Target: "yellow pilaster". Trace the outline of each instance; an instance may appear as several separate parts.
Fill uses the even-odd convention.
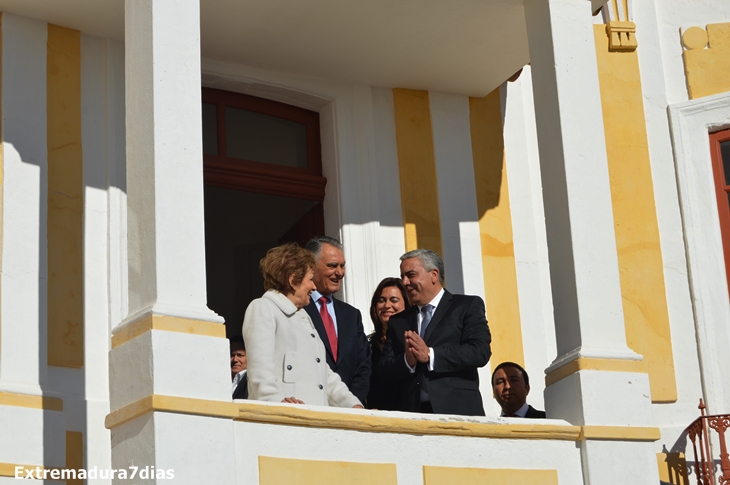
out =
[[[66,469],[72,469],[79,470],[84,468],[83,432],[74,431],[66,431]],[[83,485],[84,479],[69,479],[66,481],[67,485]]]
[[[48,204],[47,227],[48,251],[48,365],[79,368],[84,365],[83,274],[82,244],[83,232],[83,179],[81,125],[80,32],[48,24],[47,63],[47,134],[48,156]]]
[[[677,391],[661,249],[652,178],[637,51],[610,52],[605,25],[594,25],[611,191],[627,344],[644,357],[637,370],[649,374],[653,402],[672,402],[677,400]]]
[[[522,332],[520,316],[512,226],[504,147],[500,95],[497,89],[483,98],[470,98],[470,127],[480,232],[486,305],[493,342],[492,368],[503,361],[511,361],[524,365]]]
[[[410,251],[419,248],[428,248],[442,255],[442,247],[437,184],[433,138],[428,92],[404,89],[393,89],[398,158],[406,244],[406,250]]]

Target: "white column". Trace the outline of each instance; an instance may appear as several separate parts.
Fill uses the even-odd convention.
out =
[[[149,312],[207,321],[222,321],[206,307],[206,289],[202,165],[202,129],[200,67],[199,1],[168,2],[145,0],[127,0],[126,5],[125,52],[128,224],[129,276],[129,306],[131,320],[140,313]]]
[[[640,358],[626,344],[602,112],[592,19],[593,2],[586,0],[526,0],[525,11],[531,62],[553,300],[558,357],[548,370],[554,381],[544,391],[548,417],[565,419],[576,425],[596,426],[598,430],[614,429],[622,436],[614,440],[588,438],[580,442],[586,484],[633,483],[658,483],[657,463],[653,442],[632,439],[629,427],[651,427],[652,421],[648,375],[632,371],[631,362]],[[579,367],[581,362],[592,362],[593,366]],[[558,369],[567,375],[555,376]]]
[[[557,339],[558,360],[585,357],[639,359],[626,345],[609,179],[590,3],[586,0],[527,0],[525,7],[532,69],[541,170]]]
[[[199,483],[203,474],[207,482],[224,484],[235,483],[233,423],[231,418],[210,416],[211,409],[227,408],[222,403],[231,400],[228,346],[221,319],[207,308],[204,235],[199,0],[126,0],[125,5],[125,77],[129,286],[129,317],[114,330],[110,360],[110,408],[116,417],[150,402],[151,396],[183,403],[190,408],[187,413],[147,410],[132,420],[111,425],[113,468],[154,466],[158,470],[174,470],[175,478],[187,483]]]
[[[47,147],[46,124],[46,57],[47,23],[3,13],[2,20],[2,231],[1,245],[2,269],[0,273],[0,391],[40,394],[40,384],[46,382],[47,366],[46,322],[47,318]]]
[[[482,265],[477,263],[482,260],[481,239],[477,207],[476,192],[471,189],[474,184],[474,170],[470,129],[469,100],[467,96],[430,92],[429,97],[438,188],[442,241],[447,285],[452,293],[475,295],[485,298],[484,281]]]
[[[507,175],[510,198],[516,269],[524,350],[525,368],[535,374],[548,366],[556,354],[555,332],[546,237],[537,139],[532,88],[532,72],[528,64],[516,81],[504,83],[501,90],[504,114],[504,139]],[[544,382],[537,378],[531,380],[530,404],[544,410]]]
[[[47,23],[2,13],[2,80],[1,84],[2,134],[0,226],[0,415],[0,460],[6,463],[61,467],[65,465],[65,417],[60,396],[47,390],[47,178],[46,65]]]

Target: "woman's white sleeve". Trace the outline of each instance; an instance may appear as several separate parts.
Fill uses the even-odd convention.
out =
[[[280,385],[280,375],[276,371],[276,367],[274,362],[275,348],[276,322],[270,306],[262,299],[258,299],[251,302],[246,311],[242,329],[242,332],[246,347],[248,384],[250,393],[249,399],[276,402],[280,402],[285,398]]]
[[[339,375],[330,369],[329,365],[326,365],[327,373],[327,386],[328,402],[330,406],[345,407],[353,408],[356,405],[362,405],[358,398],[351,393],[346,385],[342,381]]]

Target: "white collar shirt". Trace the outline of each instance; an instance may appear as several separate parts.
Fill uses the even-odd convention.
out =
[[[336,335],[338,336],[338,331],[337,318],[335,312],[333,301],[333,295],[328,295],[330,296],[326,296],[327,300],[327,310],[333,321]],[[312,292],[311,297],[312,301],[314,301],[317,308],[318,312],[321,312],[321,307],[322,305],[319,300],[324,296],[316,290]]]
[[[521,408],[518,409],[514,414],[518,416],[519,417],[524,418],[529,409],[529,405],[526,403],[524,403]],[[500,415],[502,417],[506,417],[508,416],[503,410]]]
[[[431,313],[431,318],[432,318],[445,292],[443,288],[440,291],[428,304],[432,306]],[[418,324],[418,334],[421,335],[421,327],[423,319],[423,312],[421,311],[425,305],[418,306],[417,322]],[[434,369],[435,353],[433,348],[429,347],[429,357],[428,370],[433,371]],[[415,373],[415,366],[411,367],[408,363],[406,358],[406,363],[411,373]],[[404,357],[405,360],[405,354]],[[423,395],[422,398],[423,401]]]
[[[239,384],[242,380],[246,374],[247,370],[245,369],[236,374],[233,378],[232,382],[232,386],[231,390],[232,394],[235,392]]]

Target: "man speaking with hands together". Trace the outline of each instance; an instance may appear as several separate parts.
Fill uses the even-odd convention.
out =
[[[484,412],[477,369],[487,364],[491,353],[490,347],[491,337],[485,315],[485,308],[482,299],[476,296],[454,295],[443,288],[444,278],[443,260],[436,252],[418,248],[401,256],[401,277],[413,307],[391,317],[384,354],[379,364],[383,373],[401,384],[398,398],[399,410],[414,412],[484,416]]]

